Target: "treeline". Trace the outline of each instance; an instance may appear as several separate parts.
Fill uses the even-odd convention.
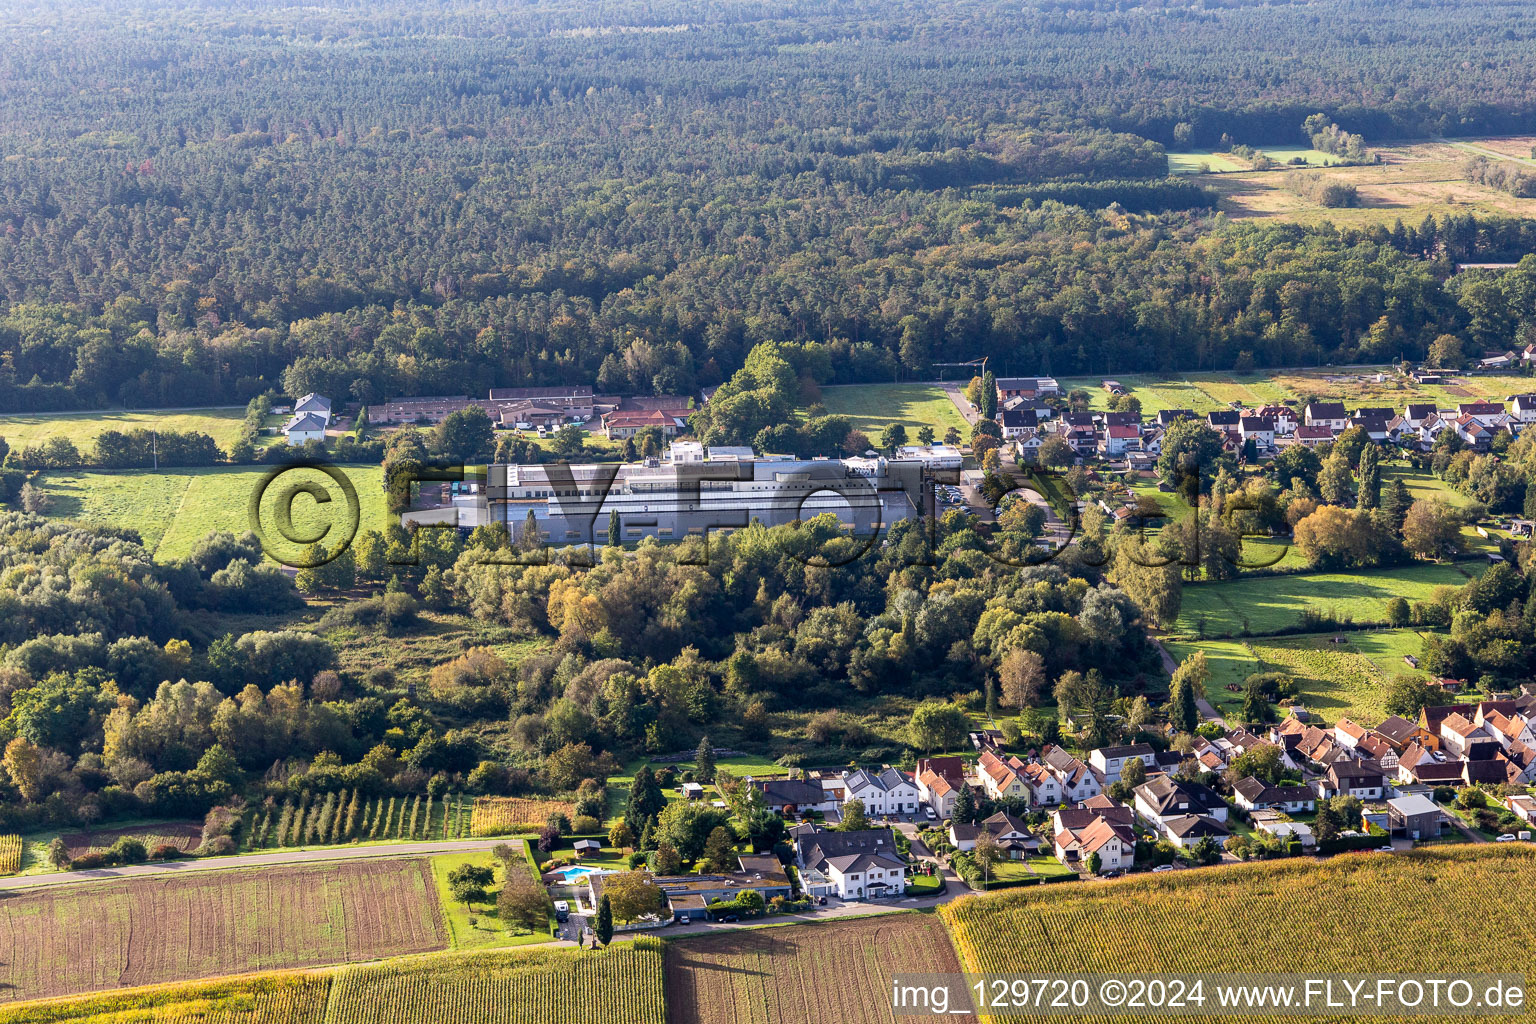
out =
[[[479,393],[487,383],[594,382],[604,392],[678,392],[727,379],[760,341],[790,341],[827,352],[830,371],[819,383],[838,384],[932,375],[931,362],[958,351],[1055,374],[1228,368],[1246,351],[1260,367],[1421,357],[1441,334],[1466,334],[1474,348],[1501,348],[1535,317],[1522,296],[1523,271],[1471,290],[1449,264],[1471,258],[1518,258],[1536,249],[1536,225],[1451,215],[1407,225],[1346,228],[1236,223],[1212,235],[1184,214],[1093,213],[1077,207],[1001,208],[944,192],[913,201],[901,233],[868,240],[868,258],[850,262],[840,233],[802,238],[792,216],[763,221],[777,238],[722,259],[700,261],[625,291],[600,307],[583,298],[535,296],[352,308],[275,328],[158,326],[164,318],[149,303],[121,298],[100,315],[67,306],[16,305],[0,319],[0,345],[16,368],[9,398],[24,408],[35,389],[57,397],[51,374],[93,406],[110,396],[138,398],[137,380],[175,406],[237,396],[276,377],[284,394],[323,393],[338,401],[375,402],[380,395]],[[123,337],[139,374],[119,365],[101,340]],[[1080,278],[1086,245],[1095,273],[1091,288]],[[909,259],[912,246],[937,254],[919,267]],[[89,370],[106,357],[113,368]]]
[[[1358,190],[1355,185],[1330,179],[1328,175],[1320,173],[1290,172],[1284,178],[1286,188],[1303,198],[1326,208],[1343,208],[1359,206]]]
[[[1385,313],[1404,332],[1408,357],[1460,319],[1435,293],[1435,269],[1389,274],[1431,294],[1377,298],[1371,271],[1338,272],[1347,239],[1324,229],[1277,237],[1247,226],[1212,254],[1196,250],[1209,197],[1165,178],[1160,145],[1212,146],[1219,138],[1288,139],[1319,110],[1342,132],[1373,137],[1520,130],[1536,93],[1485,68],[1526,64],[1493,12],[1434,1],[1396,14],[1388,37],[1364,0],[1342,0],[1321,13],[1286,4],[1120,11],[1112,5],[1000,8],[966,2],[818,5],[794,0],[786,5],[740,4],[699,25],[687,5],[614,3],[602,15],[616,25],[683,25],[682,31],[581,34],[580,17],[517,2],[481,21],[383,3],[366,12],[307,12],[295,38],[255,7],[233,7],[225,23],[194,7],[136,36],[97,12],[70,12],[70,35],[21,11],[0,68],[8,159],[0,164],[0,408],[23,410],[241,402],[270,389],[372,404],[394,395],[480,393],[487,386],[595,382],[604,392],[679,393],[727,379],[759,341],[815,341],[840,349],[839,383],[927,374],[936,355],[990,356],[1024,373],[1227,367],[1245,350],[1262,365],[1357,357],[1360,334]],[[1253,309],[1212,287],[1241,292],[1281,263],[1323,307],[1347,293],[1356,309]],[[31,88],[36,67],[55,67],[67,80],[113,82],[112,91]],[[1306,55],[1308,75],[1273,70],[1259,89],[1251,68],[1276,68],[1273,52]],[[294,38],[365,40],[370,59]],[[1485,232],[1480,225],[1444,254],[1465,259]],[[1158,73],[1105,75],[1102,67],[1141,68],[1155,53]],[[1386,80],[1392,99],[1360,106]],[[1084,247],[1091,249],[1092,288],[1081,278]]]
[[[1115,205],[1128,212],[1143,213],[1170,210],[1202,210],[1216,208],[1218,197],[1213,190],[1181,177],[1160,177],[1155,180],[1120,180],[1069,182],[1050,182],[1027,186],[989,186],[972,189],[968,195],[1005,207],[1056,202],[1095,209]]]
[[[1474,156],[1463,163],[1463,174],[1470,181],[1507,192],[1514,196],[1523,198],[1536,197],[1536,169],[1504,160],[1494,160],[1481,156]]]

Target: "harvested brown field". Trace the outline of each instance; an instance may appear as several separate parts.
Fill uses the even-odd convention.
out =
[[[943,925],[931,914],[905,913],[851,921],[795,925],[722,933],[670,942],[666,951],[666,988],[670,1024],[777,1024],[781,1022],[817,1022],[825,1024],[893,1024],[902,1019],[893,1014],[890,988],[892,972],[959,973],[959,961]],[[955,1014],[945,1019],[972,1022],[975,1016]]]
[[[173,846],[184,852],[189,852],[201,844],[202,826],[200,822],[171,822],[162,824],[86,832],[67,833],[62,836],[71,858],[78,858],[89,852],[103,852],[122,836],[131,836],[143,842],[147,851],[161,845]]]
[[[25,1000],[247,972],[325,965],[437,950],[447,945],[446,929],[427,860],[392,858],[337,864],[198,872],[22,890],[0,902],[0,1001]]]

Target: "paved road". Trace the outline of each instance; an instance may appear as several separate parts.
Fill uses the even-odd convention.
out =
[[[47,887],[126,877],[137,877],[202,871],[364,859],[481,851],[491,849],[508,840],[502,839],[453,840],[296,849],[267,853],[127,865],[119,867],[15,876],[0,878],[0,891]]]

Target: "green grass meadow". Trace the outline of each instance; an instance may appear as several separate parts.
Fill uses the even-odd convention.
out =
[[[1224,714],[1240,713],[1244,696],[1241,687],[1248,674],[1281,670],[1298,680],[1300,703],[1329,722],[1345,716],[1372,726],[1387,716],[1383,704],[1393,676],[1427,674],[1403,662],[1404,655],[1418,656],[1422,651],[1424,635],[1413,629],[1387,629],[1242,640],[1213,640],[1164,643],[1171,655],[1181,662],[1198,650],[1204,652],[1211,675],[1207,685],[1207,698]]]
[[[828,387],[822,390],[821,400],[828,413],[849,416],[853,429],[865,432],[876,444],[883,428],[894,421],[905,425],[911,443],[916,443],[915,432],[926,424],[934,429],[937,438],[942,438],[949,426],[958,429],[964,438],[969,436],[969,426],[943,388],[930,384],[872,384]]]
[[[1190,638],[1272,634],[1297,625],[1304,609],[1352,617],[1355,622],[1386,621],[1386,603],[1398,595],[1411,601],[1426,600],[1437,586],[1460,586],[1469,579],[1459,567],[1449,564],[1420,564],[1379,570],[1331,573],[1310,573],[1281,576],[1244,577],[1228,582],[1192,585],[1185,588],[1181,612],[1172,633]]]
[[[134,528],[159,561],[171,561],[186,556],[198,540],[215,529],[243,533],[250,528],[248,503],[254,490],[274,467],[243,466],[121,471],[49,471],[41,479],[50,501],[49,517]],[[302,548],[282,541],[273,519],[274,509],[290,497],[295,536],[313,536],[326,524],[340,530],[346,523],[346,503],[338,485],[318,470],[292,469],[281,474],[263,494],[262,519],[267,536],[285,552]],[[387,521],[380,466],[350,466],[341,468],[354,487],[358,498],[360,528],[382,529]],[[308,493],[294,488],[296,484],[320,486],[333,500],[322,504]]]
[[[130,412],[14,414],[0,416],[0,434],[14,450],[58,436],[68,437],[83,452],[88,452],[99,434],[112,429],[125,432],[139,428],[181,432],[198,431],[209,434],[225,450],[238,439],[244,416],[243,407]]]

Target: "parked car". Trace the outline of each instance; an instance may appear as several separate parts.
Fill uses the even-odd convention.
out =
[[[1385,845],[1377,848],[1377,852],[1394,852],[1394,848],[1390,845]]]
[[[1498,842],[1511,842],[1516,841],[1516,836],[1510,833],[1506,833],[1498,836],[1495,841]]]
[[[931,807],[924,807],[924,816],[930,821],[937,820],[937,816]]]
[[[1151,869],[1153,873],[1159,873],[1170,872],[1176,869],[1171,864],[1157,865]]]

